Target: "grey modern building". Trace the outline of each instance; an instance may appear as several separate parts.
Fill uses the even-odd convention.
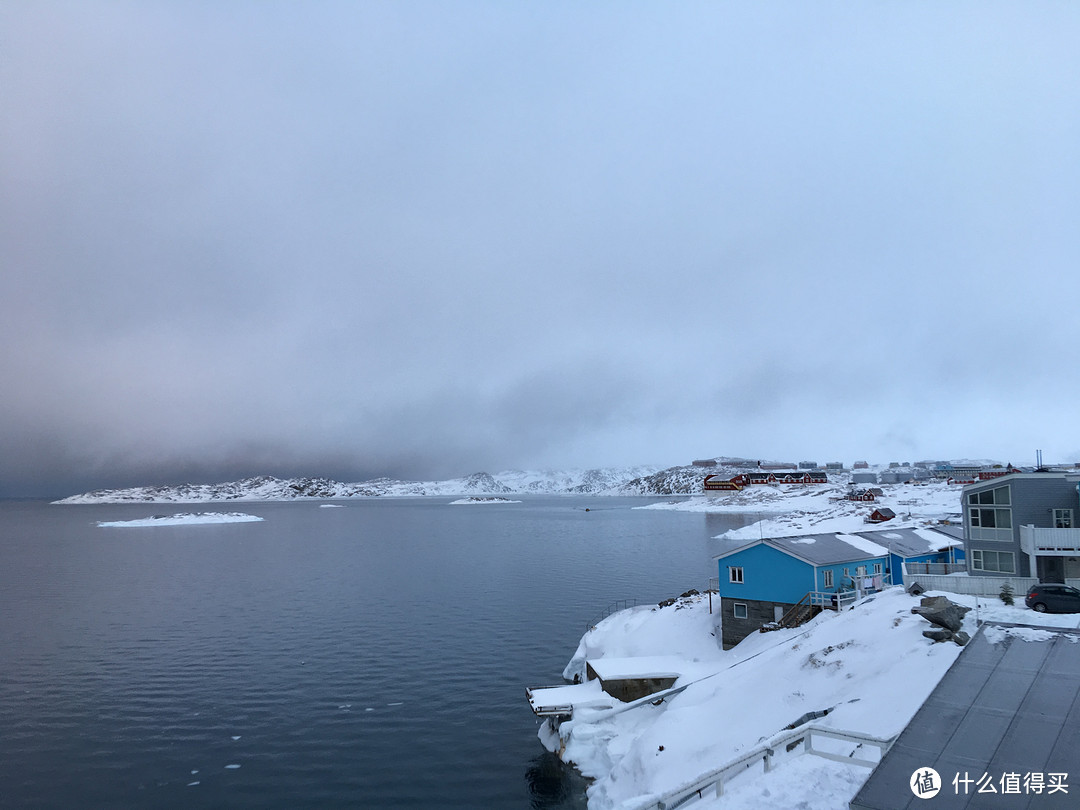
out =
[[[1068,578],[1080,578],[1080,530],[1076,521],[1080,516],[1079,473],[1012,473],[965,486],[962,495],[966,555],[971,574],[1034,577],[1042,581],[1061,582]]]

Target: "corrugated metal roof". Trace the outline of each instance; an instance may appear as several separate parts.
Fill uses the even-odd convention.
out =
[[[1080,784],[1080,631],[987,623],[968,644],[848,806],[852,810],[908,810],[931,807],[941,810],[955,810],[991,807],[1014,808],[1076,808]],[[910,786],[913,773],[932,767],[940,776],[940,792],[930,800],[916,796]],[[1025,792],[1023,778],[1032,773],[1042,775],[1047,784],[1051,773],[1066,774],[1067,792]],[[979,793],[979,784],[954,783],[954,777],[978,780],[988,774],[997,794]],[[1004,795],[1004,774],[1019,774],[1021,792]]]

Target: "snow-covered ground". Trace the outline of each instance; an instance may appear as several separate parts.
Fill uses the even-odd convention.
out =
[[[921,634],[932,625],[909,610],[920,602],[897,587],[884,591],[841,613],[825,612],[802,627],[751,636],[729,651],[719,650],[707,595],[683,598],[667,608],[641,606],[613,614],[584,635],[564,674],[569,679],[584,672],[584,659],[636,656],[674,656],[684,661],[684,673],[675,687],[689,684],[686,690],[656,706],[649,704],[617,714],[601,708],[579,710],[561,729],[562,740],[549,738],[543,725],[539,737],[594,781],[589,790],[589,806],[595,810],[636,808],[741,756],[811,711],[830,711],[815,724],[886,739],[900,733],[961,651],[953,642],[933,643]],[[773,771],[749,770],[726,785],[723,799],[707,798],[694,806],[703,810],[777,808],[845,808],[871,770],[805,754],[781,758]],[[974,608],[965,616],[964,629],[973,635],[980,619],[1073,628],[1080,626],[1079,615],[1045,615],[983,597],[944,594],[955,602]],[[992,630],[993,634],[1009,632],[1023,640],[1037,641],[1038,632]]]
[[[98,521],[97,526],[114,528],[118,527],[129,528],[187,525],[249,522],[263,521],[262,517],[238,512],[218,513],[181,513],[167,516],[157,515],[148,518],[118,521]]]
[[[762,485],[748,487],[740,492],[721,493],[714,496],[696,496],[682,501],[666,501],[639,507],[643,509],[703,512],[722,512],[758,515],[761,519],[751,525],[727,532],[724,537],[732,539],[751,539],[811,533],[851,532],[903,527],[916,527],[947,520],[959,523],[961,515],[960,495],[962,487],[940,481],[912,484],[877,484],[884,494],[873,503],[843,500],[848,487],[846,477],[833,483],[822,485]],[[864,521],[876,507],[890,507],[897,517],[883,524],[873,525]]]

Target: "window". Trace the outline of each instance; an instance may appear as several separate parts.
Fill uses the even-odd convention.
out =
[[[967,497],[968,509],[967,513],[969,536],[974,539],[1001,541],[1009,541],[1013,540],[1010,503],[1011,504],[1010,486],[1000,486],[993,488],[971,493]]]
[[[1053,524],[1054,528],[1073,528],[1072,517],[1072,509],[1053,509]]]
[[[856,575],[861,578],[866,576],[866,566],[862,565],[856,568]]]
[[[1010,505],[1010,495],[1008,486],[1004,486],[969,494],[968,501],[970,505]]]
[[[823,573],[823,588],[831,588],[834,586],[834,582],[833,578],[834,572],[830,569],[826,569]]]
[[[733,617],[737,619],[744,619],[748,618],[748,609],[746,603],[733,603]]]
[[[881,575],[883,572],[882,567],[882,563],[874,563],[874,575]]]
[[[972,569],[1002,573],[1015,573],[1014,556],[1013,552],[1002,552],[978,549],[973,549],[972,554]]]
[[[743,584],[744,580],[743,567],[739,566],[740,567],[729,567],[729,581],[733,583]]]
[[[850,577],[849,568],[845,567],[842,569],[842,573],[844,578],[848,578]]]

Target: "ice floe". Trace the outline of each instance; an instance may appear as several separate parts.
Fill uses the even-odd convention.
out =
[[[116,527],[131,528],[165,526],[252,522],[263,521],[262,517],[239,512],[211,513],[182,513],[170,515],[157,515],[147,518],[119,521],[98,521],[97,526],[102,527]]]

